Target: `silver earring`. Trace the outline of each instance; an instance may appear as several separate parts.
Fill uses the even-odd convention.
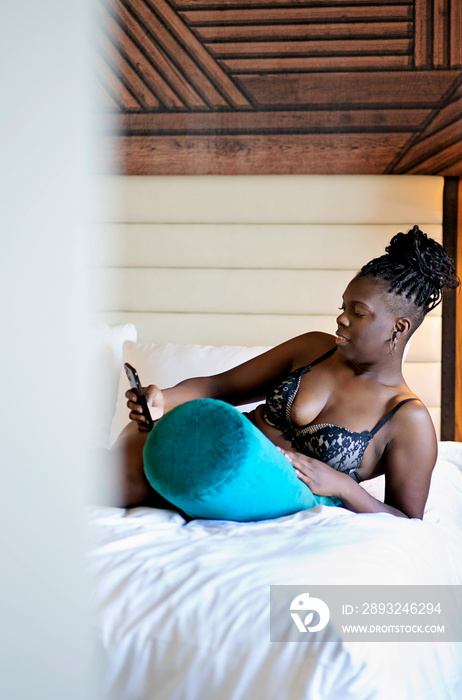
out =
[[[390,340],[390,345],[389,352],[390,350],[390,355],[395,355],[397,347],[397,339],[394,331]]]

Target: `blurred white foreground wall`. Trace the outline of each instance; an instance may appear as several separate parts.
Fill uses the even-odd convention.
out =
[[[90,129],[87,54],[90,33],[86,2],[65,0],[25,1],[3,5],[0,34],[1,111],[0,116],[0,207],[1,391],[0,486],[1,592],[0,629],[2,697],[9,700],[89,700],[93,699],[87,587],[83,571],[83,509],[85,476],[83,451],[84,413],[85,289],[84,240],[88,219],[86,196]]]

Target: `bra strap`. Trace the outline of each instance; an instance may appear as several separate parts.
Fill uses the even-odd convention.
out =
[[[311,368],[327,359],[337,350],[337,346],[335,346],[321,356],[319,357],[310,364],[307,366],[302,368],[303,370],[302,374],[311,370]]]
[[[410,398],[402,401],[395,406],[379,423],[372,431],[372,435],[375,435],[393,416],[398,410],[402,406],[410,401],[419,400],[415,398]]]

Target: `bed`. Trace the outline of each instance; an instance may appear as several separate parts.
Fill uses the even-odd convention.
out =
[[[442,441],[423,521],[399,519],[387,514],[353,514],[344,509],[321,506],[278,519],[247,523],[185,519],[175,511],[141,507],[128,510],[95,504],[88,508],[88,560],[93,582],[96,652],[101,660],[101,697],[117,700],[246,700],[252,698],[306,700],[454,700],[462,695],[462,643],[455,641],[351,642],[330,622],[319,636],[297,644],[289,634],[285,641],[270,641],[270,586],[354,586],[459,587],[462,583],[462,444]],[[359,264],[350,247],[376,251],[391,234],[417,221],[436,237],[441,235],[442,178],[371,178],[341,178],[320,205],[325,178],[291,180],[291,189],[281,193],[272,180],[243,178],[241,185],[222,179],[117,179],[106,183],[117,205],[105,203],[102,243],[96,252],[98,351],[106,384],[95,443],[110,444],[125,425],[123,359],[138,368],[141,378],[165,387],[187,376],[212,373],[241,362],[280,341],[312,326],[328,330],[333,319],[326,311],[333,300],[314,293],[288,316],[281,307],[291,302],[283,280],[300,280],[314,291],[327,279],[339,288]],[[428,318],[406,357],[408,380],[429,406],[438,432],[440,416],[441,312]],[[265,227],[275,227],[261,256],[246,248],[245,265],[235,253],[235,243],[263,236]],[[246,270],[257,277],[265,292],[249,299]],[[309,265],[304,252],[287,257],[287,244],[310,242]],[[164,295],[161,291],[181,277],[183,294]],[[365,485],[378,498],[384,490],[381,478]],[[212,280],[222,280],[214,299],[204,298]],[[220,242],[218,254],[203,243],[214,235]],[[328,256],[318,254],[321,243],[338,254]],[[201,287],[198,269],[209,282]],[[348,259],[343,268],[335,261]],[[359,202],[362,220],[357,222]],[[307,202],[299,203],[308,190]]]

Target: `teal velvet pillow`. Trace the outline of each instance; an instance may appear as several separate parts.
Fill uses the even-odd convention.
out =
[[[165,498],[191,517],[241,521],[270,519],[311,508],[319,504],[333,506],[340,502],[330,498],[314,495],[308,487],[296,477],[293,467],[266,436],[235,408],[221,400],[199,399],[178,406],[156,423],[147,440],[143,453],[145,474],[152,487]]]

